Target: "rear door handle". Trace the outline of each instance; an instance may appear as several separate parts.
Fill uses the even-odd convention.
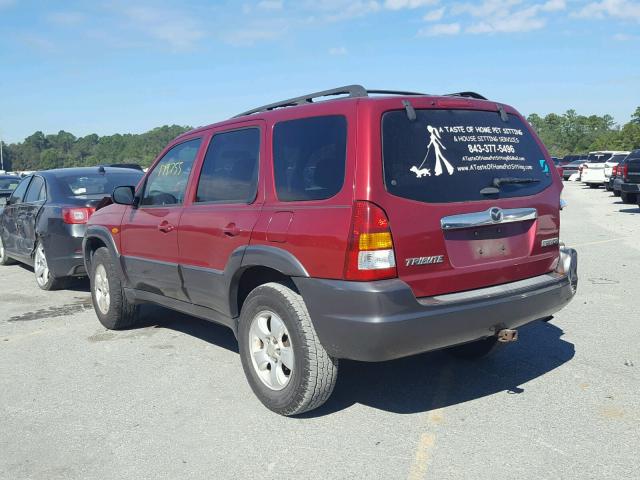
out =
[[[175,228],[176,227],[168,222],[169,221],[164,220],[157,227],[159,231],[163,233],[167,233],[172,232]]]
[[[235,223],[230,223],[225,227],[223,229],[223,233],[225,236],[232,237],[237,236],[240,232]]]

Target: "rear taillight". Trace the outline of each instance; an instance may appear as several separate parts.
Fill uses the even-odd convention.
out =
[[[64,223],[69,224],[85,224],[89,219],[91,215],[95,210],[94,208],[84,207],[80,207],[66,208],[66,207],[62,209],[62,215]]]
[[[628,163],[627,163],[623,166],[622,171],[622,175],[625,181],[627,180],[628,174]]]
[[[612,169],[611,176],[615,177],[616,175],[617,177],[618,171],[618,166],[616,165],[617,166],[613,166]]]
[[[354,205],[351,230],[349,238],[345,267],[345,279],[350,280],[364,281],[377,280],[397,277],[394,248],[388,219],[384,211],[375,204],[364,201],[356,201]]]

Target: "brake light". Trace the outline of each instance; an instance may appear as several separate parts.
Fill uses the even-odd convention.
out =
[[[356,201],[354,205],[351,230],[349,237],[345,266],[345,279],[360,281],[378,280],[397,277],[394,248],[388,219],[384,211],[375,204],[364,201]]]
[[[613,166],[611,176],[615,177],[616,176],[618,175],[618,166],[616,165],[617,166]]]
[[[624,164],[622,171],[622,176],[623,176],[625,181],[627,180],[628,174],[628,168],[629,164],[627,163]]]
[[[66,207],[62,209],[62,215],[64,223],[69,224],[86,224],[92,214],[94,213],[95,209],[87,207],[78,207],[68,208]]]

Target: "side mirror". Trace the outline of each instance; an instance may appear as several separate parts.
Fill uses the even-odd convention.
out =
[[[134,186],[120,186],[115,188],[111,196],[114,203],[124,205],[133,205],[135,197],[134,194]]]

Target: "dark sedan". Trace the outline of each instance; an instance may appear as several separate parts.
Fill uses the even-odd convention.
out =
[[[581,160],[575,160],[569,163],[562,166],[563,172],[563,178],[564,180],[568,180],[570,176],[574,173],[578,173],[579,172],[579,168],[584,162],[584,160],[579,159]]]
[[[0,175],[0,205],[4,205],[5,201],[11,196],[13,192],[17,187],[20,182],[21,178],[17,176],[13,175],[6,175],[2,174],[4,175]]]
[[[88,220],[100,201],[110,196],[116,186],[137,185],[144,173],[133,169],[100,167],[86,167],[50,170],[36,173],[23,178],[0,213],[0,266],[16,261],[33,266],[38,286],[45,290],[59,288],[68,277],[85,275],[82,251],[82,241]]]

